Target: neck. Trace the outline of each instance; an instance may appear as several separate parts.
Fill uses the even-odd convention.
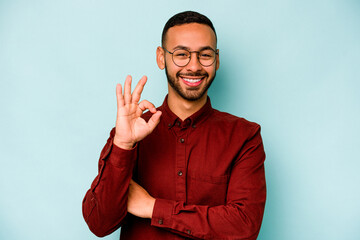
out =
[[[207,100],[207,93],[199,99],[195,101],[189,101],[183,98],[179,95],[173,91],[169,91],[167,102],[169,107],[171,111],[175,114],[182,120],[184,120],[202,108],[205,104]]]

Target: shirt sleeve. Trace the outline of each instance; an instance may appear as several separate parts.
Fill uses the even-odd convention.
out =
[[[265,154],[260,133],[260,127],[258,124],[241,149],[239,155],[234,164],[229,181],[225,205],[214,206],[198,205],[188,205],[183,202],[164,199],[156,199],[151,222],[152,226],[159,227],[192,239],[248,239],[255,240],[259,233],[264,211],[266,196],[266,187],[264,167]]]
[[[122,225],[127,214],[127,200],[128,188],[132,175],[137,155],[137,144],[133,149],[127,150],[122,149],[113,144],[113,140],[115,133],[115,129],[112,129],[110,136],[100,155],[98,174],[92,183],[91,187],[87,192],[84,198],[82,205],[83,216],[90,229],[96,236],[101,237],[108,235],[117,229]]]

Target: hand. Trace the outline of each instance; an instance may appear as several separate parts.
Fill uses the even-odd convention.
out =
[[[127,211],[132,214],[139,217],[144,218],[152,218],[152,214],[155,202],[155,198],[151,197],[145,189],[131,179],[129,186],[128,198],[127,207]]]
[[[132,94],[131,93],[131,76],[127,76],[124,86],[124,94],[122,94],[122,88],[121,84],[117,84],[116,88],[117,104],[117,115],[115,131],[114,144],[121,148],[126,149],[131,149],[135,143],[143,139],[152,132],[159,122],[160,120],[161,112],[156,110],[155,106],[151,103],[145,100],[139,102],[144,86],[147,80],[147,76],[143,76],[139,81]],[[140,115],[147,109],[153,114],[147,123]]]

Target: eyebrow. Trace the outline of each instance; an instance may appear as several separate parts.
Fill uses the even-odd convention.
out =
[[[173,51],[178,49],[182,49],[190,51],[192,50],[188,47],[182,45],[178,45],[176,46],[172,49]],[[213,47],[208,46],[204,46],[202,47],[197,51],[207,50],[211,50],[216,51],[216,49],[211,48]]]

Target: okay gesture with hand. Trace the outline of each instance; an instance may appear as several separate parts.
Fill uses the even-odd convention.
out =
[[[132,94],[131,91],[131,84],[132,78],[129,74],[125,81],[123,94],[121,84],[117,84],[116,88],[117,104],[117,115],[115,131],[114,144],[123,149],[130,149],[139,141],[143,139],[152,132],[160,121],[161,111],[157,111],[154,105],[145,99],[139,103],[140,97],[147,80],[147,76],[143,76],[139,81]],[[146,109],[148,109],[153,114],[147,123],[141,116]]]

